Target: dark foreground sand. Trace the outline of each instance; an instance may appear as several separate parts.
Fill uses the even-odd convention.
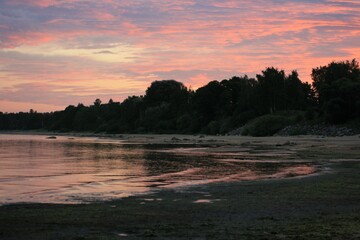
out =
[[[183,239],[360,239],[360,136],[333,138],[323,138],[314,136],[292,137],[276,137],[262,138],[156,135],[125,135],[112,137],[132,141],[156,144],[169,143],[187,143],[210,144],[206,151],[221,152],[235,152],[251,145],[251,152],[256,157],[272,157],[286,153],[294,159],[309,159],[320,162],[321,172],[308,177],[268,180],[220,183],[215,183],[187,188],[168,189],[147,195],[130,197],[109,202],[104,202],[85,205],[62,205],[40,204],[7,205],[0,207],[0,239]]]

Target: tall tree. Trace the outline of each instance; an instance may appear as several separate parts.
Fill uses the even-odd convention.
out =
[[[351,61],[332,62],[326,66],[317,67],[312,70],[313,85],[316,91],[320,106],[323,112],[329,121],[337,123],[339,122],[343,122],[353,117],[359,116],[360,100],[360,72],[359,63],[354,59]]]
[[[283,110],[285,105],[285,74],[284,70],[279,70],[276,68],[272,67],[265,70],[260,74],[256,75],[258,82],[259,94],[261,99],[261,103],[262,109],[265,113],[273,113],[274,111]]]
[[[189,96],[189,90],[185,87],[183,83],[173,80],[163,80],[161,81],[155,81],[151,83],[150,87],[147,88],[146,93],[144,97],[144,101],[147,107],[151,107],[159,105],[166,103],[170,104],[174,112],[181,110],[188,104]]]
[[[191,102],[192,104],[193,110],[198,116],[201,120],[201,125],[205,126],[212,120],[216,119],[221,113],[218,111],[223,107],[220,100],[223,92],[224,88],[218,81],[211,81],[206,85],[200,88],[195,92]]]
[[[299,78],[298,72],[294,70],[291,74],[286,77],[285,82],[285,89],[284,87],[285,95],[285,109],[288,110],[305,110],[311,103],[313,95],[311,88],[311,85],[307,83],[303,83]]]

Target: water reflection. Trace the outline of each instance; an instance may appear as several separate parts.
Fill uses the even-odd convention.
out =
[[[66,137],[60,137],[56,139],[48,139],[44,136],[0,135],[0,203],[25,202],[73,203],[122,197],[146,192],[160,188],[183,186],[223,181],[248,180],[304,175],[312,173],[316,170],[310,163],[301,161],[280,161],[269,158],[256,160],[253,155],[246,161],[246,149],[241,153],[225,154],[202,152],[192,146],[170,145],[151,145],[131,144],[118,140],[106,140],[91,138],[70,139]]]

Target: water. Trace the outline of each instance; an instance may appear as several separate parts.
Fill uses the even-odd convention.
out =
[[[256,154],[251,154],[245,149],[239,152],[225,153],[207,152],[207,145],[200,148],[190,145],[153,145],[129,143],[121,140],[111,139],[58,137],[54,139],[49,139],[45,136],[25,135],[0,135],[0,204],[26,202],[59,203],[77,203],[111,199],[149,192],[158,189],[179,187],[218,182],[290,177],[315,173],[316,168],[307,162],[272,158],[268,156],[256,158]]]

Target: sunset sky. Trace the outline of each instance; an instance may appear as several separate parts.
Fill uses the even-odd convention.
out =
[[[118,102],[130,95],[142,95],[151,82],[155,80],[172,79],[178,80],[195,89],[212,80],[220,80],[234,76],[247,74],[252,77],[266,67],[273,66],[289,71],[297,68],[302,81],[311,81],[310,74],[313,67],[324,65],[332,61],[360,58],[360,0],[180,0],[24,0],[0,0],[0,111],[5,112],[27,111],[31,108],[41,112],[64,109],[67,105],[81,103],[89,105],[98,97],[105,103],[111,98]]]

